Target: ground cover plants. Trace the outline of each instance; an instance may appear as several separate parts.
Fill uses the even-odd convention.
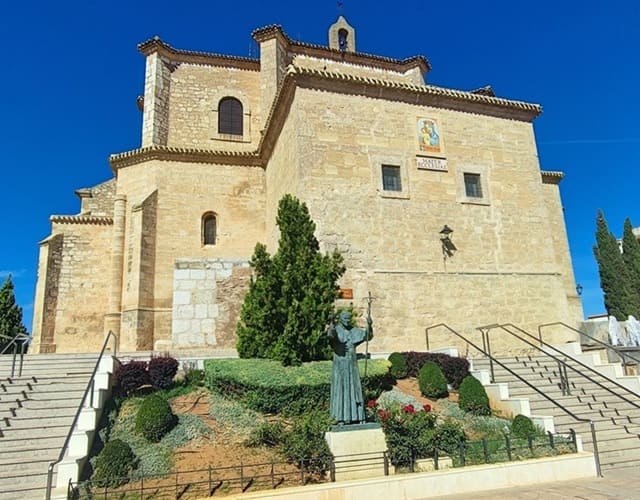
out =
[[[179,474],[208,467],[233,470],[240,463],[273,470],[273,463],[281,476],[278,485],[296,485],[303,481],[328,481],[331,459],[323,434],[333,425],[328,415],[331,363],[324,361],[286,367],[272,360],[217,359],[206,361],[204,371],[189,368],[164,389],[156,389],[150,384],[149,367],[138,364],[124,370],[122,380],[130,381],[128,389],[122,388],[120,402],[112,413],[111,425],[100,433],[106,446],[94,460],[94,486],[114,488],[120,494],[140,488],[142,476],[146,485],[155,484],[159,488],[176,488]],[[399,380],[394,388],[390,367],[401,376],[404,355],[397,353],[394,361],[368,360],[364,378],[365,360],[359,360],[369,421],[380,423],[385,435],[390,463],[400,472],[413,470],[415,460],[451,456],[454,466],[526,458],[570,451],[567,443],[556,441],[554,450],[549,449],[549,439],[524,416],[512,420],[465,410],[457,402],[458,392],[447,387],[448,380],[439,365],[425,357],[415,355],[412,359],[428,359],[418,368],[425,380],[410,377]],[[215,494],[237,491],[231,478]],[[425,398],[424,384],[439,388]],[[465,363],[449,362],[449,366],[459,366],[464,373]],[[251,489],[272,486],[251,482]],[[142,380],[148,384],[131,389]],[[170,367],[172,363],[163,361],[162,367]]]

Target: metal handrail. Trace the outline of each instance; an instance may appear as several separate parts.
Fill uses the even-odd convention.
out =
[[[625,357],[630,359],[640,366],[640,359],[636,358],[633,356],[618,349],[612,345],[595,338],[563,322],[559,321],[557,322],[542,324],[538,326],[539,339],[542,343],[542,329],[546,327],[555,326],[559,325],[571,330],[584,336],[598,344],[603,346],[607,349],[612,351],[623,359],[623,368],[625,375],[629,375],[627,368],[627,363],[624,361]]]
[[[24,357],[25,347],[30,341],[30,336],[23,333],[18,333],[16,336],[12,337],[0,334],[0,337],[7,339],[11,339],[11,341],[4,347],[0,353],[1,356],[6,353],[8,349],[12,346],[14,347],[13,352],[11,375],[9,375],[13,378],[15,374],[15,368],[16,360],[18,352],[18,340],[22,340],[22,344],[20,348],[20,357],[19,372],[18,376],[22,376],[22,370]]]
[[[62,461],[66,452],[72,435],[81,413],[88,401],[91,406],[93,401],[95,382],[95,377],[108,343],[110,337],[113,337],[114,341],[113,352],[112,356],[117,356],[118,340],[118,336],[110,330],[106,337],[90,379],[88,383],[65,440],[57,459],[49,464],[47,476],[46,494],[44,499],[49,500],[51,499],[52,480],[54,467]]]
[[[565,407],[519,375],[512,370],[507,366],[495,358],[488,352],[484,350],[444,323],[440,323],[426,328],[425,331],[428,336],[428,331],[437,328],[443,327],[491,360],[496,363],[520,381],[522,382],[563,411],[578,422],[589,423],[593,443],[594,453],[594,457],[597,475],[602,477],[595,427],[593,420],[579,417]]]
[[[588,375],[567,363],[563,360],[529,341],[519,336],[515,333],[507,329],[508,327],[513,328],[537,341],[540,340],[528,332],[511,323],[505,323],[496,327],[499,328],[532,347],[538,351],[548,356],[564,367],[564,369],[569,368],[579,375],[609,392],[613,395],[618,397],[637,408],[640,408],[640,404],[634,402],[610,388],[605,386]],[[640,399],[640,395],[603,374],[586,364],[570,356],[569,355],[544,341],[540,341],[544,347],[549,348],[561,355],[569,358],[583,368],[596,375],[601,377],[618,388]]]

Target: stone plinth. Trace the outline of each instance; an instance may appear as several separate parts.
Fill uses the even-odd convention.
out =
[[[335,471],[335,481],[377,477],[385,475],[385,467],[384,454],[387,448],[383,431],[379,424],[365,424],[338,426],[332,427],[331,431],[325,434],[325,439],[334,457]]]

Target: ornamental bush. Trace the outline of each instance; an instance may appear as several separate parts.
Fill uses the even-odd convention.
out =
[[[538,434],[540,432],[530,418],[522,414],[518,414],[514,419],[512,423],[511,430],[512,435],[519,438],[525,438],[532,437]]]
[[[137,433],[141,434],[148,440],[154,442],[158,442],[171,430],[175,427],[178,421],[177,417],[174,415],[168,402],[158,395],[149,395],[143,402],[138,411],[135,422],[135,429]]]
[[[167,389],[173,385],[173,380],[177,372],[178,366],[178,361],[173,357],[166,355],[167,356],[152,357],[148,364],[149,379],[154,388],[159,389]]]
[[[328,471],[332,454],[324,438],[324,433],[328,430],[332,422],[328,412],[324,411],[313,410],[306,413],[294,421],[291,430],[285,433],[282,442],[281,451],[289,462],[299,465],[312,472],[321,473]],[[305,460],[304,464],[300,463]]]
[[[488,397],[486,391],[480,382],[474,376],[468,375],[462,382],[459,389],[459,401],[458,401],[460,408],[467,412],[477,415],[490,415],[491,413]]]
[[[135,468],[137,463],[137,459],[130,446],[125,442],[119,439],[115,439],[108,442],[97,457],[94,472],[92,478],[92,482],[99,487],[116,487],[128,482],[130,474]]]
[[[426,458],[429,454],[427,442],[424,438],[434,426],[436,421],[435,415],[425,409],[417,408],[409,404],[404,406],[394,405],[388,408],[379,407],[375,408],[376,419],[381,425],[383,429],[391,463],[395,466],[409,467],[415,458]]]
[[[448,396],[447,381],[439,366],[434,362],[428,361],[421,368],[418,375],[418,381],[420,390],[423,395],[429,398],[439,399]]]
[[[425,437],[426,441],[425,446],[430,456],[435,455],[436,449],[439,455],[446,454],[451,456],[458,452],[461,443],[466,443],[467,437],[460,423],[448,419],[443,422],[427,433]]]
[[[397,379],[402,379],[406,378],[408,373],[405,358],[403,355],[397,352],[395,352],[390,355],[388,359],[391,364],[390,368],[390,372],[393,377]]]
[[[147,370],[148,366],[146,361],[129,361],[128,363],[120,365],[116,370],[115,375],[117,384],[127,396],[129,395],[139,388],[150,383],[148,371]]]
[[[458,389],[463,379],[469,375],[469,362],[463,358],[451,356],[443,353],[417,352],[412,351],[400,353],[405,357],[407,368],[408,376],[413,377],[418,377],[419,369],[428,361],[433,361],[441,368],[448,382],[454,389]]]

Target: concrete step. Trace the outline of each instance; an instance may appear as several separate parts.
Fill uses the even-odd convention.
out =
[[[33,446],[44,446],[57,445],[61,446],[69,431],[69,426],[55,426],[43,427],[36,430],[32,429],[3,429],[4,437],[0,437],[0,446],[2,450],[20,448],[26,445]]]
[[[28,448],[29,444],[27,443],[22,447],[11,449],[5,449],[3,448],[0,460],[0,464],[7,463],[11,463],[24,461],[45,460],[51,461],[57,458],[64,440],[58,440],[59,446],[49,447],[36,447]],[[0,445],[2,442],[0,439]]]
[[[47,472],[46,469],[43,473],[31,474],[27,476],[21,475],[0,478],[0,490],[3,500],[6,498],[16,498],[27,499],[37,498],[43,500],[47,481]]]
[[[42,430],[54,427],[65,426],[69,427],[72,423],[75,412],[73,414],[60,416],[47,416],[43,415],[38,417],[28,418],[8,418],[8,426],[6,420],[0,420],[0,429],[9,437],[12,430],[21,430],[26,429],[38,434]]]
[[[0,479],[10,477],[14,477],[22,475],[26,475],[39,474],[43,472],[47,473],[49,464],[57,458],[57,456],[50,459],[42,459],[26,460],[19,462],[8,462],[4,459],[0,459]]]
[[[78,408],[74,406],[46,408],[48,407],[34,409],[32,408],[18,407],[15,405],[6,409],[0,405],[0,425],[5,418],[9,418],[10,420],[21,419],[30,419],[54,417],[69,416],[69,415],[74,416]]]

